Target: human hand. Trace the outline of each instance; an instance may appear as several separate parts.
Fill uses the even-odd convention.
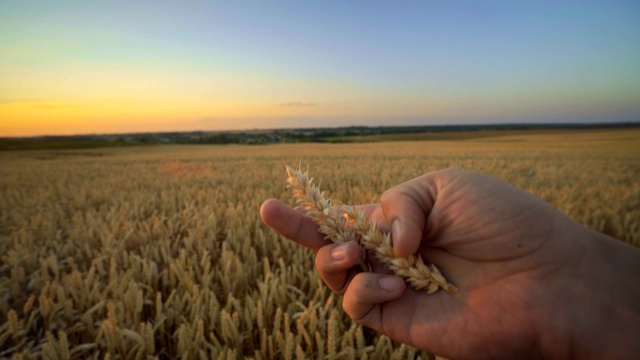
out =
[[[404,257],[417,252],[428,262],[436,264],[448,280],[460,288],[460,292],[454,295],[440,291],[432,295],[405,287],[405,283],[374,262],[374,273],[358,273],[354,268],[359,262],[359,248],[356,243],[333,244],[326,241],[309,218],[275,200],[267,200],[260,211],[264,222],[286,237],[317,251],[316,266],[321,276],[331,289],[344,296],[343,308],[352,319],[400,341],[433,353],[454,358],[568,357],[577,354],[575,332],[606,320],[596,316],[582,322],[576,312],[589,309],[595,311],[594,304],[573,305],[583,286],[602,276],[582,274],[587,264],[593,260],[594,246],[606,243],[608,249],[617,248],[607,240],[582,227],[539,198],[490,177],[462,170],[446,170],[427,174],[392,188],[382,195],[380,204],[361,205],[360,209],[384,231],[391,231],[396,255]],[[637,248],[629,252],[638,256]],[[632,264],[634,259],[629,257],[627,263]]]

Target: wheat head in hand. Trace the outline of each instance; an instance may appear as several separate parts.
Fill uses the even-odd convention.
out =
[[[367,250],[375,255],[378,260],[390,269],[397,275],[404,278],[414,288],[420,290],[424,289],[430,294],[435,292],[440,288],[450,292],[457,292],[458,288],[449,283],[435,266],[425,264],[420,255],[414,255],[404,258],[395,258],[390,234],[381,232],[375,223],[368,220],[365,216],[363,211],[347,205],[333,206],[330,199],[315,185],[307,173],[286,166],[289,187],[297,201],[307,210],[307,214],[319,227],[318,231],[324,234],[326,238],[336,243],[351,241],[357,242],[361,248],[361,268],[365,271],[372,271],[367,261]]]

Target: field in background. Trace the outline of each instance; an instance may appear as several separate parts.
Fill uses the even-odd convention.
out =
[[[571,138],[571,144],[578,142],[584,145],[594,145],[604,142],[611,145],[619,141],[626,146],[640,134],[640,129],[601,129],[597,130],[589,129],[538,129],[516,130],[482,130],[468,131],[428,132],[388,134],[344,137],[338,137],[326,140],[358,142],[423,141],[465,141],[510,142],[540,146],[540,142],[557,146],[562,145],[558,140],[565,135]]]
[[[256,146],[164,146],[0,153],[0,324],[0,357],[91,358],[251,358],[341,358],[402,359],[429,356],[389,340],[351,322],[341,310],[340,299],[323,286],[313,267],[313,254],[282,239],[261,223],[258,212],[261,202],[271,196],[293,203],[285,187],[284,164],[303,164],[334,198],[351,204],[375,202],[385,189],[429,171],[458,166],[495,176],[543,198],[580,223],[640,247],[640,130],[620,130],[528,132],[460,139],[343,144],[291,144]]]

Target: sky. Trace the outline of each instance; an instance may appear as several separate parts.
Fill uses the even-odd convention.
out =
[[[370,125],[410,125],[640,121],[640,1],[212,1],[0,1],[0,136],[112,133]]]

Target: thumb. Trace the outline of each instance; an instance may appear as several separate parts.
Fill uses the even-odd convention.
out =
[[[355,321],[376,330],[382,330],[382,311],[379,311],[382,303],[399,298],[403,293],[406,286],[403,280],[397,276],[363,272],[358,274],[353,278],[346,291],[342,303],[344,311]]]
[[[391,232],[395,256],[398,257],[407,257],[417,252],[420,246],[422,240],[428,214],[430,211],[435,201],[436,188],[435,184],[427,174],[393,187],[384,192],[381,197],[380,202],[384,215],[391,226]]]

